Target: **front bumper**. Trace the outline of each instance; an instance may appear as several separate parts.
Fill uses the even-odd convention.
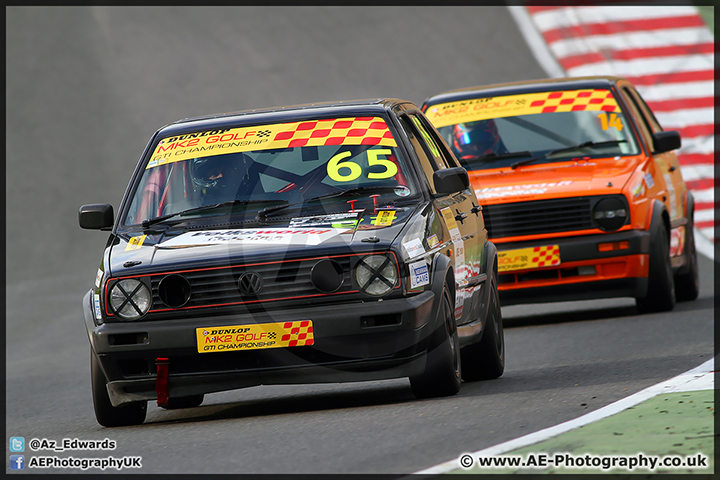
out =
[[[513,271],[501,271],[499,277],[499,292],[502,305],[538,303],[618,297],[641,297],[647,292],[648,279],[650,234],[646,231],[630,230],[618,233],[561,238],[551,238],[525,242],[497,243],[499,252],[524,248],[555,245],[559,247],[561,264],[555,266]],[[599,251],[598,245],[625,242],[628,247],[619,250]]]
[[[411,376],[423,371],[430,336],[435,327],[433,319],[434,292],[426,291],[413,297],[380,301],[238,314],[145,322],[109,323],[98,326],[86,317],[90,342],[108,381],[108,391],[114,407],[128,402],[156,399],[156,358],[168,358],[169,397],[182,397],[265,384],[294,384],[375,380]],[[196,329],[271,323],[295,322],[299,320],[312,320],[314,344],[310,346],[271,348],[238,351],[198,353]]]

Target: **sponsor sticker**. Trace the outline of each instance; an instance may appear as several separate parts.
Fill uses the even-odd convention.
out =
[[[632,188],[632,192],[634,197],[638,197],[644,193],[644,187],[642,181]]]
[[[455,218],[454,219],[455,215],[452,212],[450,208],[442,208],[441,212],[445,220],[448,227],[448,229],[457,229],[458,227]]]
[[[356,224],[357,226],[359,213],[357,212],[346,212],[342,213],[318,216],[293,218],[290,223],[290,228],[306,227],[329,226],[335,228],[354,228]]]
[[[290,245],[317,245],[347,231],[341,228],[305,227],[287,228],[244,229],[236,230],[216,230],[184,233],[168,240],[159,245],[160,248],[178,248],[203,245],[224,244],[264,244],[268,243]]]
[[[137,236],[133,237],[128,241],[128,245],[126,246],[125,251],[140,249],[143,244],[145,239],[146,239],[147,235],[143,235],[141,236]]]
[[[686,226],[681,226],[671,230],[670,241],[670,257],[677,256],[684,254],[685,249],[685,234]]]
[[[654,185],[654,180],[651,174],[649,173],[647,173],[643,178],[648,189],[652,189]]]
[[[435,105],[427,110],[426,115],[435,126],[439,127],[494,118],[545,113],[583,111],[619,112],[620,110],[611,92],[606,89],[585,89],[578,90],[532,93],[506,96],[471,99]]]
[[[147,169],[161,165],[195,158],[239,152],[314,146],[355,145],[375,145],[396,147],[397,143],[384,120],[379,117],[348,117],[246,127],[196,132],[162,139],[153,153]]]
[[[420,261],[409,265],[410,276],[411,286],[411,290],[429,284],[429,275],[427,265],[424,261]]]
[[[442,208],[441,212],[445,220],[448,227],[451,238],[454,242],[461,241],[462,236],[461,236],[455,217],[450,208]]]
[[[196,335],[198,353],[208,353],[302,346],[314,345],[313,326],[311,319],[291,322],[275,323],[196,328]]]
[[[462,317],[462,313],[464,308],[464,304],[465,296],[462,290],[458,289],[455,294],[455,303],[454,316],[457,321]]]
[[[101,283],[101,281],[103,274],[104,273],[102,269],[99,268],[96,275],[95,284],[95,288],[99,288]]]
[[[102,315],[100,301],[100,295],[98,294],[94,294],[93,297],[93,303],[94,307],[95,317],[98,320],[102,319]]]
[[[378,212],[377,216],[373,223],[376,226],[391,226],[395,217],[395,210],[383,210]]]
[[[456,271],[455,275],[458,280],[463,280],[466,276],[468,272],[466,268],[464,268],[465,260],[465,253],[464,242],[461,240],[453,242],[454,246],[454,255]]]
[[[505,272],[561,265],[560,254],[558,245],[549,245],[551,246],[533,247],[519,249],[500,251],[498,253],[498,271]]]
[[[433,234],[427,238],[427,241],[430,248],[434,248],[439,242],[439,241],[436,234]]]
[[[566,186],[573,183],[569,180],[562,180],[564,181],[533,184],[513,185],[494,187],[488,187],[475,190],[478,199],[502,198],[512,196],[535,195],[543,194],[549,189]]]
[[[417,238],[403,244],[403,246],[407,253],[409,258],[416,257],[425,253],[425,250],[422,244],[421,240]]]

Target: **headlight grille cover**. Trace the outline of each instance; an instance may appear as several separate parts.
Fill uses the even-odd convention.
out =
[[[397,284],[399,279],[397,269],[394,261],[389,257],[385,255],[369,255],[362,258],[356,266],[355,273],[355,278],[361,291],[367,294],[375,296],[383,296],[390,292]]]
[[[113,311],[121,320],[130,321],[136,320],[142,317],[150,309],[151,303],[151,295],[150,291],[146,285],[140,281],[136,279],[129,278],[120,280],[111,287],[110,298],[110,305]]]

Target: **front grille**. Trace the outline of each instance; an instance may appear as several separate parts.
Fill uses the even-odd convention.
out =
[[[365,255],[340,255],[290,260],[252,263],[218,267],[198,268],[140,275],[136,278],[143,280],[152,290],[152,307],[140,321],[186,317],[260,312],[270,308],[286,308],[299,305],[321,304],[331,302],[359,302],[368,297],[359,291],[352,278],[354,266]],[[389,297],[401,294],[402,282],[398,282]],[[115,279],[110,279],[106,286],[106,297],[113,286]],[[113,313],[108,311],[108,319],[115,322]],[[239,285],[241,277],[249,280]],[[172,290],[182,290],[181,296]],[[328,278],[330,274],[335,275],[331,282]],[[398,269],[397,260],[392,256]],[[132,339],[119,339],[126,342]]]
[[[483,206],[483,215],[489,238],[494,239],[519,236],[563,232],[591,229],[596,228],[592,220],[592,207],[599,197],[575,197],[567,198],[502,204]]]
[[[240,304],[253,304],[275,300],[322,295],[310,281],[312,268],[320,259],[316,259],[245,265],[181,272],[191,285],[191,297],[183,309],[189,309],[205,306]],[[245,272],[256,272],[263,280],[262,290],[256,295],[242,295],[238,288],[238,279]],[[342,266],[344,278],[342,286],[336,293],[346,293],[353,290],[350,274],[351,270],[351,257],[337,257],[333,259]],[[159,294],[158,285],[166,274],[158,274],[151,277],[153,297],[153,311],[160,311],[170,308],[164,304]]]

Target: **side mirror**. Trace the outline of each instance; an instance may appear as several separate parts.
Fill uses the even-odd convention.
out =
[[[433,175],[433,181],[436,191],[441,194],[450,194],[462,191],[468,188],[470,184],[468,174],[466,169],[462,167],[452,167],[435,171]]]
[[[681,137],[678,131],[662,131],[664,132],[653,133],[652,136],[654,150],[653,153],[658,154],[681,148]]]
[[[78,214],[79,224],[81,228],[99,230],[108,229],[112,228],[114,221],[114,214],[112,205],[106,204],[90,204],[81,206]]]

